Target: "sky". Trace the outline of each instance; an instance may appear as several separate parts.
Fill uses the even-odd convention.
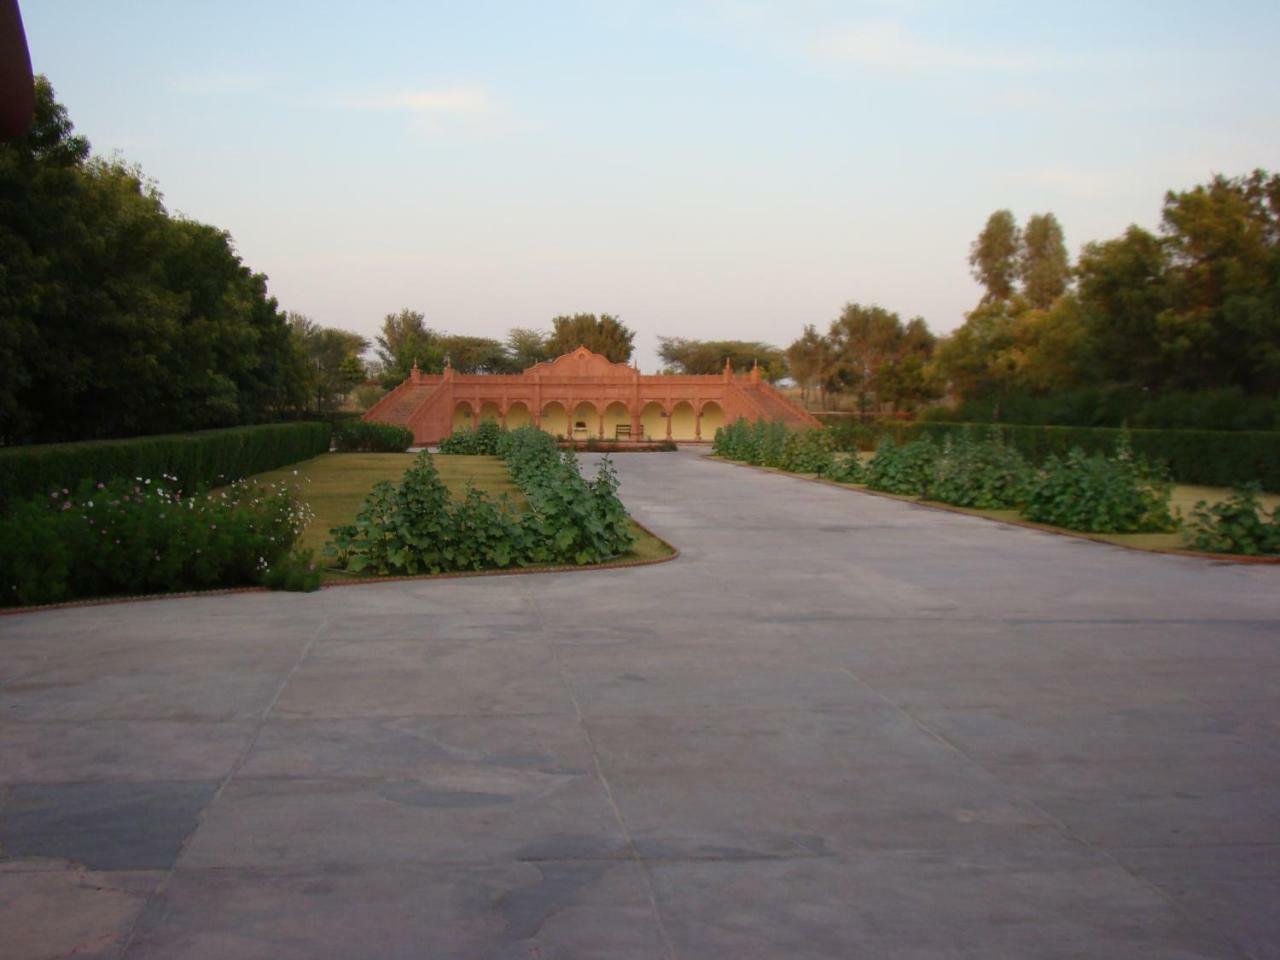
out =
[[[97,154],[124,156],[157,182],[170,211],[222,227],[284,308],[372,338],[387,313],[416,308],[437,330],[501,338],[513,326],[548,328],[557,313],[611,312],[633,329],[641,369],[656,370],[657,336],[760,340],[786,346],[811,322],[824,330],[846,302],[875,303],[944,333],[958,326],[981,295],[966,263],[969,246],[994,210],[1057,215],[1073,257],[1086,242],[1115,236],[1131,223],[1157,228],[1164,191],[1280,165],[1280,87],[1273,65],[1280,10],[1275,2],[991,2],[747,0],[495,3],[137,0],[21,0],[32,58]]]

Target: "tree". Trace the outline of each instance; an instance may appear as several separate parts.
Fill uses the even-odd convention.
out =
[[[368,340],[358,334],[338,329],[321,327],[302,314],[290,313],[288,317],[292,333],[298,348],[306,358],[309,390],[315,400],[317,410],[322,412],[334,409],[340,396],[345,396],[353,386],[365,380],[365,369],[359,355],[368,348]]]
[[[512,328],[508,333],[505,343],[506,350],[512,366],[517,371],[523,370],[553,357],[548,348],[548,335],[542,331],[528,328]]]
[[[571,352],[581,346],[606,357],[613,362],[627,362],[632,355],[634,332],[629,329],[616,317],[606,314],[597,315],[585,313],[553,317],[553,332],[547,345],[550,355],[557,356]]]
[[[494,339],[470,336],[445,334],[440,337],[439,344],[440,348],[449,360],[453,368],[460,373],[496,373],[515,372],[514,366],[502,343]]]
[[[1060,224],[1052,213],[1031,216],[1022,232],[1022,240],[1018,266],[1024,294],[1033,308],[1046,309],[1066,291],[1070,278],[1070,265]]]
[[[137,167],[123,161],[91,158],[87,141],[77,135],[46,78],[36,82],[36,120],[26,135],[0,147],[0,394],[0,439],[12,443],[101,438],[257,422],[305,401],[305,371],[277,302],[268,295],[266,279],[242,263],[226,230],[168,214],[157,186]]]
[[[1019,271],[1020,234],[1014,215],[1009,210],[1000,210],[991,214],[978,238],[971,246],[969,260],[973,275],[985,288],[984,303],[1007,299],[1013,295]]]
[[[786,350],[786,358],[791,375],[801,387],[803,396],[808,397],[808,391],[816,387],[819,393],[819,403],[825,409],[829,392],[838,389],[838,360],[835,348],[830,339],[819,333],[814,325],[807,325],[801,337],[792,343]]]
[[[776,382],[787,375],[786,360],[782,350],[777,347],[759,342],[737,341],[703,341],[674,337],[659,336],[659,357],[678,373],[690,375],[710,375],[720,373],[728,360],[737,371],[748,369],[758,362],[763,377],[770,382]]]
[[[380,377],[384,387],[394,387],[407,378],[415,363],[421,371],[437,373],[443,369],[444,353],[440,343],[441,335],[425,325],[425,317],[422,313],[405,308],[398,313],[385,315],[380,334],[376,337],[377,357],[381,368]]]
[[[857,395],[859,409],[865,412],[869,407],[869,399],[879,389],[878,374],[897,355],[904,333],[901,317],[878,306],[866,306],[854,303],[847,303],[838,318],[832,323],[829,334],[837,359],[837,374],[842,385]]]

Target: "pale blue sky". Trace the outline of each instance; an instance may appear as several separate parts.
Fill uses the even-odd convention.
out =
[[[118,151],[158,181],[171,209],[230,230],[246,263],[267,274],[283,307],[371,336],[385,314],[409,305],[449,332],[502,336],[511,326],[545,326],[556,312],[615,312],[636,331],[641,366],[655,368],[656,335],[767,340],[785,346],[810,322],[825,327],[845,301],[875,302],[947,332],[979,296],[966,264],[967,247],[993,209],[1056,213],[1072,250],[1136,222],[1155,227],[1164,190],[1280,165],[1280,90],[1273,60],[1280,10],[1273,2],[1054,3],[823,2],[394,3],[23,0],[31,57],[99,154]]]

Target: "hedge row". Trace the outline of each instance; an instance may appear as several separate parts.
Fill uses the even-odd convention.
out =
[[[1280,431],[1128,430],[1128,440],[1134,454],[1146,460],[1165,464],[1176,482],[1226,487],[1258,482],[1265,491],[1280,492]],[[928,436],[938,441],[963,433],[987,438],[995,428],[1004,442],[1039,466],[1051,456],[1064,457],[1075,447],[1089,454],[1107,454],[1116,449],[1123,429],[1026,425],[960,424],[933,422],[885,425],[881,428],[900,443]]]
[[[124,439],[0,448],[0,503],[9,503],[62,488],[75,489],[84,480],[104,482],[119,478],[173,478],[177,489],[190,493],[202,485],[213,486],[316,456],[330,449],[331,424],[316,422],[296,422]]]

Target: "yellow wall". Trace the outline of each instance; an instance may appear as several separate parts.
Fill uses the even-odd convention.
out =
[[[725,416],[722,408],[716,402],[708,402],[702,407],[701,424],[701,439],[706,440],[713,440],[716,430],[725,426]]]
[[[581,402],[574,408],[573,419],[574,435],[579,438],[583,438],[577,423],[584,423],[586,432],[585,436],[593,438],[599,435],[599,415],[596,409],[591,403]]]
[[[501,416],[498,404],[491,401],[487,401],[482,404],[479,413],[479,421],[491,420],[496,422],[499,421]]]
[[[671,431],[673,440],[694,440],[696,431],[695,414],[692,405],[687,402],[680,402],[673,408],[671,416]]]
[[[629,427],[631,422],[630,414],[625,404],[618,402],[613,402],[606,408],[604,418],[604,439],[609,440],[615,439],[617,435],[617,427],[620,425]]]
[[[662,404],[652,402],[645,405],[641,413],[641,424],[645,439],[662,440],[666,438],[667,421],[663,414]]]
[[[564,406],[557,402],[553,402],[544,407],[541,418],[541,426],[543,430],[554,435],[565,437],[569,435],[569,422]]]
[[[466,401],[458,404],[455,408],[452,425],[452,430],[455,432],[465,429],[469,429],[475,426],[472,408]]]
[[[532,417],[528,408],[525,404],[517,402],[512,404],[508,409],[506,420],[507,429],[512,430],[532,424]]]

